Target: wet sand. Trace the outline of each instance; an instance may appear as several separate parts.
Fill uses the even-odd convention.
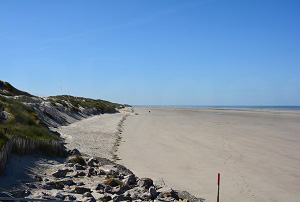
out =
[[[217,182],[217,173],[221,172],[221,201],[300,201],[300,111],[250,111],[203,109],[157,109],[135,108],[135,112],[139,114],[127,117],[124,127],[121,144],[118,151],[118,155],[121,160],[117,162],[123,164],[140,177],[150,177],[156,179],[161,177],[173,188],[188,191],[196,196],[204,198],[208,201],[216,201]]]

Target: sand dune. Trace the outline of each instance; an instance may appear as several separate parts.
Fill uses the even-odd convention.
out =
[[[140,177],[147,176],[155,179],[161,177],[165,179],[166,183],[175,188],[188,191],[197,196],[202,197],[209,201],[216,201],[216,187],[217,173],[221,171],[221,201],[300,201],[300,112],[294,111],[248,111],[226,110],[200,109],[150,109],[152,113],[148,113],[149,109],[137,108],[134,110],[140,115],[129,116],[125,123],[122,142],[117,155],[122,159],[118,162],[125,165]]]

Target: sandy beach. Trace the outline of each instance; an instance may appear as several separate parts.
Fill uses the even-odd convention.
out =
[[[300,177],[299,173],[300,167],[300,111],[250,111],[207,109],[157,109],[135,108],[136,115],[127,117],[122,135],[122,141],[117,154],[121,160],[117,162],[125,165],[140,177],[146,176],[154,179],[163,178],[167,184],[176,189],[186,190],[195,195],[204,198],[208,201],[216,201],[217,182],[217,173],[221,172],[221,201],[300,201]]]
[[[126,110],[121,110],[120,113],[112,114],[103,114],[94,116],[71,124],[67,126],[63,126],[53,130],[55,130],[59,132],[64,140],[68,149],[79,149],[83,154],[93,156],[97,156],[105,158],[112,159],[116,148],[116,140],[121,129],[120,127],[126,116],[130,114],[130,111]]]

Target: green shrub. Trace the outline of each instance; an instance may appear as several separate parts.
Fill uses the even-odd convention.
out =
[[[75,155],[75,156],[71,158],[71,163],[76,164],[77,163],[83,166],[87,164],[86,163],[83,157],[79,155]]]
[[[109,178],[109,179],[105,181],[105,184],[110,186],[113,187],[119,186],[123,186],[124,184],[122,181],[117,178]]]

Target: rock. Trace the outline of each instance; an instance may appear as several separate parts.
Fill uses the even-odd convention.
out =
[[[82,186],[86,184],[82,182],[79,182],[75,185],[80,186]]]
[[[154,182],[154,187],[155,185],[156,189],[159,189],[165,187],[166,185],[163,179],[161,178],[159,179]]]
[[[63,183],[60,181],[49,181],[51,182],[47,182],[46,185],[50,186],[51,188],[58,189],[63,189],[64,187],[64,183]]]
[[[105,194],[103,196],[99,197],[99,201],[111,201],[112,199],[113,198],[109,195]]]
[[[39,182],[43,181],[43,178],[41,176],[37,175],[36,176],[35,174],[34,179]]]
[[[62,192],[58,192],[54,194],[54,197],[58,199],[64,200],[65,196],[60,193]]]
[[[131,198],[127,196],[121,195],[114,195],[112,198],[114,202],[127,201],[131,201]]]
[[[99,183],[96,187],[95,190],[104,190],[105,189],[105,185]]]
[[[158,194],[155,188],[155,186],[154,188],[153,186],[149,188],[149,192],[152,200],[154,200],[157,196]]]
[[[42,198],[50,201],[53,201],[58,200],[53,196],[45,195],[43,196],[42,197]]]
[[[16,190],[11,193],[12,195],[13,196],[19,198],[23,198],[29,196],[31,193],[31,191],[27,190]]]
[[[77,163],[74,165],[75,170],[84,170],[84,167],[81,165]]]
[[[141,187],[136,187],[127,191],[122,195],[126,196],[130,196],[132,199],[137,200],[135,199],[140,199],[140,197],[145,191],[145,189]]]
[[[138,186],[147,188],[147,189],[151,187],[152,185],[153,187],[153,180],[149,178],[142,178],[138,181],[137,185],[138,183]]]
[[[112,165],[105,165],[101,167],[101,171],[102,170],[104,171],[106,175],[110,175],[117,176],[118,174],[118,168],[117,170],[116,166]]]
[[[125,185],[130,186],[136,183],[136,179],[135,175],[128,175],[127,177],[126,175],[124,180],[122,180]]]
[[[26,185],[27,187],[32,189],[36,189],[38,187],[34,184],[30,183],[26,183]]]
[[[89,192],[85,192],[82,197],[93,197],[93,195]]]
[[[92,191],[88,188],[82,187],[74,187],[76,188],[72,191],[75,193],[79,194],[83,194],[87,192],[91,192]]]
[[[71,163],[66,163],[65,166],[68,167],[73,167],[73,164]]]
[[[105,171],[104,171],[101,169],[100,168],[98,175],[101,175],[99,176],[104,175],[106,174]]]
[[[110,186],[113,187],[119,186],[123,185],[123,182],[116,178],[111,178],[107,180],[106,179],[105,184]]]
[[[70,156],[75,155],[80,155],[81,157],[81,154],[79,150],[78,149],[74,149],[70,151],[69,150],[69,154]]]
[[[96,170],[92,167],[90,169],[89,167],[88,174],[88,175],[93,176],[93,175],[97,175],[97,174]]]
[[[41,186],[41,188],[47,190],[51,190],[51,186],[50,186],[46,184],[45,184]]]
[[[113,187],[110,192],[110,193],[114,194],[118,194],[118,195],[122,194],[126,191],[130,189],[130,187],[128,186],[124,186],[120,187],[122,186],[116,186],[118,187]]]
[[[52,174],[53,176],[57,178],[61,178],[65,177],[68,172],[72,172],[72,170],[68,169],[61,169]]]
[[[106,187],[105,185],[104,192],[106,193],[110,193],[112,189],[112,187],[108,185]]]
[[[77,199],[75,196],[71,195],[67,195],[65,199],[65,201],[73,201]]]
[[[86,202],[96,202],[95,198],[91,197],[87,198],[84,198],[83,201]]]
[[[171,188],[167,186],[164,187],[157,190],[157,191],[161,193],[160,195],[164,196],[162,197],[165,198],[171,197],[177,200],[179,199],[179,198],[176,192]]]
[[[95,158],[91,158],[87,161],[87,165],[92,167],[97,166],[98,163],[99,165],[99,161]]]
[[[82,171],[80,172],[78,172],[78,176],[86,176],[86,173]]]
[[[65,185],[71,186],[76,184],[73,180],[69,179],[67,180],[65,180],[59,181]]]
[[[5,120],[10,119],[13,115],[11,113],[4,111],[2,111],[2,116]]]

